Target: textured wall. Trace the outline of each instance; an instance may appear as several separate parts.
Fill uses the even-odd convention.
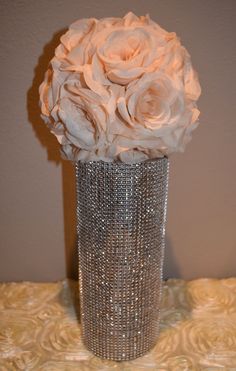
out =
[[[38,99],[38,87],[61,34],[72,21],[85,17],[123,16],[129,9],[139,15],[149,13],[152,18],[169,31],[176,31],[191,54],[194,66],[198,70],[203,91],[199,104],[201,112],[201,123],[184,155],[173,155],[171,159],[167,235],[167,245],[165,265],[165,277],[193,278],[202,276],[209,277],[228,277],[236,274],[236,175],[235,171],[236,153],[236,137],[235,106],[236,86],[235,61],[236,0],[210,0],[206,1],[192,0],[147,0],[143,1],[75,0],[0,0],[1,30],[0,35],[1,85],[0,108],[1,117],[0,132],[1,169],[0,186],[1,219],[0,224],[0,280],[54,280],[76,274],[74,176],[71,164],[61,161],[56,141],[43,125],[39,116]]]

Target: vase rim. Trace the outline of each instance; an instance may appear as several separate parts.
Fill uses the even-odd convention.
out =
[[[75,161],[75,164],[81,163],[86,164],[91,164],[89,165],[96,164],[106,164],[112,166],[139,166],[143,164],[152,163],[154,163],[166,159],[164,160],[169,160],[169,158],[168,156],[164,156],[162,157],[154,158],[145,160],[143,161],[131,163],[127,163],[120,161],[105,161],[101,160],[95,161],[96,160],[87,161],[83,161],[81,160]]]

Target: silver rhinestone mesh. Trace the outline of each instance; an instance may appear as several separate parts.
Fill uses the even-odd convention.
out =
[[[166,214],[169,163],[167,157],[135,164],[96,162],[76,162],[77,201],[77,219],[79,270],[79,279],[81,303],[81,319],[83,340],[88,349],[103,358],[115,360],[127,360],[137,358],[153,347],[157,339],[159,326],[159,311],[161,296],[162,276]]]

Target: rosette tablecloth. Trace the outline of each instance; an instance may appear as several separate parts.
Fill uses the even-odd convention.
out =
[[[66,281],[54,283],[0,283],[0,371],[32,370],[37,371],[113,371],[175,371],[236,371],[236,278],[219,280],[213,279],[200,279],[187,282],[182,280],[169,280],[164,283],[161,310],[161,330],[159,340],[153,349],[144,356],[132,361],[119,362],[103,360],[95,356],[84,347],[81,340],[81,329],[75,309],[78,305],[77,288],[77,282]]]

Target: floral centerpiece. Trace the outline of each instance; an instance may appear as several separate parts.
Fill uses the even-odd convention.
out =
[[[201,91],[197,76],[192,67],[190,56],[174,32],[166,32],[147,15],[139,17],[130,12],[122,18],[82,19],[72,24],[63,36],[40,87],[40,98],[42,117],[61,145],[61,152],[64,158],[73,161],[76,166],[77,206],[77,221],[82,334],[84,342],[96,355],[113,360],[123,360],[135,358],[147,352],[156,342],[159,328],[166,213],[168,176],[168,156],[174,152],[183,151],[198,123],[199,112],[196,103]]]
[[[175,33],[166,31],[153,21],[148,15],[139,17],[130,12],[122,18],[84,19],[73,22],[66,34],[62,36],[44,80],[40,87],[40,99],[43,118],[60,143],[63,157],[73,161],[84,160],[122,161],[127,163],[143,161],[149,158],[156,158],[183,150],[191,138],[191,134],[198,124],[199,111],[195,105],[200,93],[200,87],[196,73],[192,67],[190,56]]]

